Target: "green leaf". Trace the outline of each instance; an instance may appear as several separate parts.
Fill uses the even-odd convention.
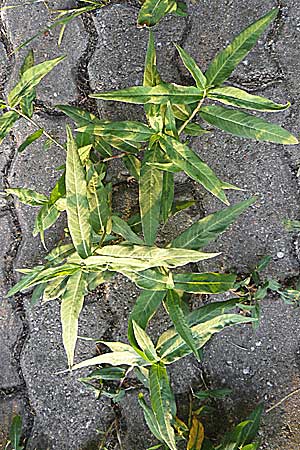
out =
[[[174,414],[172,394],[169,383],[168,375],[164,366],[160,364],[153,364],[150,368],[149,380],[150,390],[150,397],[152,409],[157,422],[161,438],[171,450],[176,450],[175,434],[171,424]]]
[[[65,197],[66,193],[65,178],[65,171],[62,176],[59,178],[55,184],[55,185],[50,194],[49,202],[52,204],[56,203],[59,199]]]
[[[67,127],[67,148],[66,171],[66,188],[67,208],[68,228],[69,228],[73,243],[77,251],[82,258],[87,258],[90,254],[91,227],[89,221],[89,206],[87,198],[87,186],[84,169],[81,163],[77,147],[69,127]]]
[[[267,122],[264,120],[255,116],[250,115],[244,112],[224,108],[219,106],[212,105],[203,107],[199,113],[203,120],[220,129],[236,136],[252,139],[259,141],[263,141],[289,145],[297,144],[298,140],[291,134],[289,132],[278,125]]]
[[[233,288],[236,280],[236,274],[205,273],[184,273],[182,274],[173,274],[174,282],[176,290],[181,290],[185,292],[203,294],[218,294],[226,292]]]
[[[175,45],[182,60],[185,66],[188,70],[194,79],[198,88],[202,88],[204,90],[206,87],[207,82],[206,78],[197,64],[193,58],[182,48],[178,45],[175,44]]]
[[[150,31],[149,34],[149,38],[146,56],[145,63],[144,75],[143,80],[143,85],[145,86],[152,87],[157,85],[161,83],[161,78],[158,72],[156,62],[156,53],[155,48],[154,35],[152,31]]]
[[[144,142],[150,139],[151,135],[153,134],[153,130],[152,130],[144,124],[139,122],[129,121],[123,122],[109,122],[98,124],[85,125],[77,129],[78,132],[84,133],[88,133],[108,139],[110,139],[115,137],[127,141]]]
[[[0,120],[0,144],[12,128],[17,120],[20,118],[19,114],[13,111],[8,111],[1,115]]]
[[[111,206],[110,202],[111,190],[111,185],[109,184],[105,186],[102,184],[101,177],[95,172],[88,186],[88,192],[87,192],[90,211],[90,215],[89,220],[91,225],[96,234],[102,233],[105,231],[109,220],[111,216]]]
[[[191,330],[187,322],[183,311],[181,307],[181,300],[179,294],[174,290],[168,290],[166,299],[164,303],[167,311],[172,321],[177,332],[183,340],[195,355],[199,361],[199,355],[196,344],[193,337]]]
[[[212,99],[217,100],[225,104],[242,108],[260,111],[278,111],[287,109],[290,105],[290,103],[284,104],[279,104],[272,101],[266,98],[259,96],[250,94],[245,91],[235,87],[228,86],[224,86],[209,90],[207,97]]]
[[[180,248],[199,249],[205,247],[208,243],[215,239],[231,225],[239,216],[242,213],[257,200],[254,196],[237,204],[211,214],[198,221],[173,240],[171,244],[174,247]]]
[[[222,389],[217,389],[201,390],[193,393],[193,396],[201,400],[209,398],[218,399],[223,398],[226,396],[231,394],[232,393],[232,389],[224,388]]]
[[[232,43],[219,53],[211,63],[208,68],[206,73],[207,83],[210,86],[217,86],[223,83],[230,75],[235,68],[245,57],[249,53],[268,26],[276,17],[278,13],[278,9],[274,9],[248,27],[232,41]]]
[[[27,95],[21,100],[20,105],[22,113],[26,115],[27,117],[31,118],[33,114],[34,109],[33,106],[33,101],[35,100],[36,96],[36,92],[34,88],[33,89],[29,91],[28,95]],[[30,68],[34,66],[34,56],[33,51],[34,50],[30,49],[25,58],[20,70],[20,77]]]
[[[58,209],[55,204],[51,205],[47,203],[47,204],[43,205],[41,209],[39,211],[35,219],[33,232],[33,236],[35,236],[39,233],[40,233],[42,242],[44,243],[44,231],[49,228],[56,222],[60,215],[60,211]]]
[[[31,189],[23,188],[9,188],[5,190],[6,193],[14,195],[18,197],[19,201],[25,204],[32,206],[40,206],[45,204],[48,202],[48,198],[43,194],[41,194]]]
[[[150,338],[144,330],[145,329],[141,328],[134,320],[132,322],[134,334],[135,339],[139,347],[142,351],[149,362],[154,362],[159,360],[158,356],[157,356],[155,348]]]
[[[203,90],[192,86],[188,87],[167,83],[162,83],[154,87],[142,86],[136,86],[120,90],[106,92],[95,94],[91,94],[90,97],[105,100],[110,100],[138,104],[166,104],[170,102],[173,104],[192,104],[200,101],[203,97]]]
[[[155,25],[167,14],[171,12],[175,12],[177,8],[177,4],[175,0],[145,0],[142,5],[138,17],[138,26],[142,27],[145,26],[150,27]]]
[[[159,141],[162,148],[173,162],[179,166],[188,176],[201,184],[210,192],[227,205],[228,201],[224,192],[222,183],[209,166],[205,163],[186,145],[166,135],[161,136]]]
[[[54,279],[54,280],[47,283],[47,285],[44,290],[43,294],[42,303],[45,303],[52,300],[60,298],[62,296],[66,289],[67,279],[68,281],[68,276],[64,276],[62,277],[58,277]]]
[[[56,105],[56,108],[60,110],[69,117],[79,126],[88,125],[100,122],[104,122],[99,120],[96,116],[89,112],[73,106],[67,105]]]
[[[78,327],[78,319],[83,306],[84,298],[86,290],[85,272],[79,271],[78,272],[70,276],[67,283],[65,291],[62,298],[61,307],[61,318],[63,342],[65,350],[67,355],[69,368],[73,366],[75,348],[77,339]]]
[[[141,163],[139,159],[133,155],[127,155],[123,157],[123,162],[128,171],[132,177],[139,181],[141,165]]]
[[[12,450],[22,450],[25,448],[19,443],[21,442],[22,428],[22,420],[21,416],[17,415],[18,416],[14,416],[10,429],[9,434],[10,443]]]
[[[210,132],[202,128],[199,124],[195,123],[189,123],[185,126],[184,131],[184,133],[189,136],[201,136],[204,134],[206,134]]]
[[[153,316],[156,312],[163,300],[166,294],[166,291],[151,291],[143,290],[137,299],[129,318],[128,327],[128,338],[130,343],[135,346],[136,344],[135,336],[133,330],[133,321],[135,321],[142,329],[146,329],[149,322]]]
[[[162,196],[161,194],[161,218],[164,223],[166,222],[169,217],[171,213],[174,199],[174,176],[172,173],[166,172],[163,175]]]
[[[133,232],[129,225],[124,220],[117,216],[112,216],[112,231],[115,233],[120,235],[126,240],[133,244],[142,245],[144,244],[143,240]]]
[[[249,422],[247,426],[243,429],[241,437],[239,444],[242,445],[250,444],[256,437],[259,430],[260,422],[262,414],[264,409],[263,404],[260,404],[250,415],[247,420],[249,420]]]
[[[155,144],[152,148],[147,150],[142,163],[139,182],[139,201],[142,225],[145,242],[148,245],[153,245],[156,239],[158,229],[160,221],[160,216],[163,182],[163,175],[161,171],[148,165],[149,162],[155,162],[160,159],[161,151],[158,144]]]
[[[10,107],[15,107],[26,97],[31,94],[33,88],[38,85],[43,78],[60,62],[65,58],[64,55],[63,57],[59,57],[52,60],[45,61],[26,70],[22,75],[19,82],[17,84],[10,92],[8,95],[8,103]]]
[[[23,143],[18,147],[18,151],[19,153],[23,152],[26,148],[43,135],[43,129],[40,129],[36,131],[28,136],[27,137]]]
[[[235,314],[227,314],[223,315],[220,315],[206,322],[195,325],[190,328],[198,350],[202,348],[210,339],[215,334],[223,330],[227,326],[231,326],[236,324],[240,324],[254,322],[255,320]],[[191,353],[191,349],[186,344],[182,338],[176,333],[171,335],[167,330],[166,335],[167,339],[162,335],[157,347],[157,352],[165,363],[169,364]]]
[[[142,393],[141,392],[138,396],[138,402],[141,407],[143,410],[144,415],[146,423],[148,427],[153,434],[159,441],[163,441],[161,436],[160,433],[159,426],[153,412],[146,403],[144,399],[144,397]],[[156,448],[160,448],[158,447],[153,447]]]

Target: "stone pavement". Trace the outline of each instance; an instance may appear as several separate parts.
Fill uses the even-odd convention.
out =
[[[20,295],[8,300],[4,298],[6,291],[16,280],[15,268],[41,262],[43,251],[38,239],[32,237],[33,209],[12,201],[0,199],[0,294],[2,298],[0,305],[0,448],[3,448],[12,415],[19,412],[23,417],[28,450],[80,450],[97,448],[97,430],[107,428],[114,416],[109,402],[104,399],[98,400],[77,381],[79,374],[56,375],[65,365],[57,302],[31,307],[26,296]],[[183,83],[190,80],[175,51],[173,42],[178,43],[191,53],[204,69],[213,55],[244,27],[274,6],[280,6],[280,16],[249,57],[232,75],[232,84],[279,101],[291,101],[291,110],[275,115],[273,119],[299,135],[300,97],[299,81],[300,73],[300,5],[298,0],[202,0],[190,6],[187,19],[168,16],[156,29],[156,40],[159,67],[165,80]],[[194,138],[191,144],[222,178],[238,185],[248,191],[229,195],[232,202],[257,193],[259,200],[221,239],[209,246],[215,251],[222,251],[222,255],[213,265],[207,264],[205,269],[230,269],[245,273],[255,265],[261,256],[268,254],[274,257],[267,274],[287,282],[299,275],[299,251],[297,235],[287,233],[281,224],[284,218],[296,219],[300,217],[299,183],[296,175],[300,162],[299,147],[290,148],[241,140],[216,131],[202,139]],[[57,47],[58,30],[47,32],[31,43],[37,62],[63,54],[68,56],[41,84],[38,90],[38,109],[35,119],[63,142],[66,119],[52,108],[56,103],[69,103],[98,110],[100,117],[119,119],[140,117],[141,108],[119,104],[89,101],[86,96],[92,91],[120,88],[141,83],[148,31],[135,28],[137,9],[135,3],[116,2],[93,14],[74,20],[67,29],[61,48]],[[220,433],[235,419],[241,419],[260,401],[264,399],[267,409],[300,386],[300,314],[297,308],[284,305],[278,298],[270,296],[264,303],[261,327],[255,331],[248,327],[230,329],[213,339],[206,349],[203,365],[190,358],[172,368],[172,381],[180,404],[187,400],[190,387],[199,388],[203,376],[211,387],[229,386],[233,389],[232,399],[219,402],[216,420]],[[61,164],[63,156],[55,147],[45,152],[39,142],[20,155],[16,148],[32,130],[22,121],[0,147],[0,189],[10,186],[25,186],[47,193],[58,175],[55,168]],[[125,339],[128,314],[138,293],[125,278],[118,277],[113,285],[97,292],[87,300],[80,322],[80,334],[105,339]],[[2,11],[0,35],[0,86],[5,94],[16,78],[25,50],[12,55],[12,50],[50,22],[49,12],[43,3]],[[262,450],[300,450],[300,397],[296,395],[266,415],[262,432]],[[151,442],[133,392],[121,405],[121,425],[124,450],[144,450]],[[178,195],[197,198],[196,206],[183,214],[164,230],[163,238],[205,214],[220,208],[220,204],[193,182],[180,177],[177,185]],[[94,354],[94,345],[79,342],[76,357],[78,361]],[[47,244],[50,248],[59,238],[64,223],[62,219],[56,228],[47,233]],[[126,172],[112,167],[112,177],[119,183],[122,205],[122,183],[126,183]],[[155,334],[165,326],[165,317],[162,313],[160,322],[149,330]],[[3,5],[13,4],[15,0],[4,0]],[[56,7],[67,2],[55,2]]]

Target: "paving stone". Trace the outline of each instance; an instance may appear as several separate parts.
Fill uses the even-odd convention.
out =
[[[132,7],[119,4],[100,9],[94,19],[94,21],[98,35],[98,45],[89,63],[88,68],[91,86],[95,92],[117,89],[142,84],[145,55],[149,34],[146,29],[140,29],[136,28],[137,10]],[[185,23],[184,19],[171,16],[164,19],[156,29],[156,40],[158,64],[161,73],[165,81],[179,81],[178,71],[174,63],[175,48],[173,42],[180,42],[184,31]],[[134,106],[117,103],[98,101],[100,117],[122,120],[130,118],[141,119],[142,108]]]
[[[17,395],[11,395],[6,397],[0,401],[0,448],[4,449],[9,437],[9,432],[12,422],[14,416],[19,415],[22,417],[22,431],[25,437],[28,432],[30,425],[30,421],[26,402],[20,393]]]
[[[274,43],[274,50],[276,53],[285,76],[286,82],[291,93],[295,98],[299,99],[299,90],[298,81],[300,74],[300,66],[298,52],[300,41],[299,32],[300,10],[299,2],[296,0],[290,0],[288,1],[284,0],[282,3],[282,15],[280,31]]]
[[[11,169],[9,177],[9,182],[11,187],[23,187],[30,188],[47,195],[54,185],[61,172],[54,169],[65,163],[65,156],[63,150],[54,145],[48,150],[43,150],[44,139],[40,138],[23,152],[16,154]],[[39,209],[22,204],[16,200],[16,209],[19,219],[22,232],[22,243],[15,261],[16,267],[30,267],[34,264],[40,263],[45,253],[39,237],[33,237],[32,233],[35,216]],[[62,142],[65,140],[65,128],[66,122],[64,118],[60,118],[50,117],[42,114],[39,116],[33,116],[36,121],[56,138]],[[45,232],[46,244],[50,250],[62,236],[62,229],[64,221],[60,220],[53,228]],[[15,142],[18,147],[29,134],[33,132],[34,128],[23,121],[19,121],[14,129]]]
[[[98,448],[95,443],[100,440],[96,430],[105,430],[113,418],[113,413],[110,405],[110,401],[104,398],[97,400],[94,394],[78,381],[78,378],[87,374],[89,369],[68,373],[56,373],[65,369],[67,364],[62,342],[59,307],[59,302],[53,301],[42,306],[38,305],[32,308],[26,303],[27,314],[30,328],[30,334],[23,351],[21,365],[31,404],[35,412],[34,426],[27,446],[28,450],[43,449],[77,450]],[[98,338],[104,334],[107,328],[107,323],[101,303],[93,302],[84,307],[80,318],[79,335]],[[76,350],[76,362],[95,356],[95,343],[79,340]]]
[[[233,39],[238,34],[245,28],[265,14],[270,10],[277,5],[276,0],[267,0],[262,3],[256,0],[249,2],[246,0],[226,0],[221,2],[216,0],[205,0],[189,7],[189,30],[186,34],[185,48],[196,60],[202,69],[205,70],[210,62],[219,51],[226,47]],[[237,79],[240,84],[260,85],[265,80],[272,80],[277,78],[279,74],[277,64],[272,57],[266,44],[268,36],[268,32],[266,32],[257,45],[233,74]]]
[[[206,373],[206,377],[212,388],[228,387],[232,389],[232,395],[228,399],[218,402],[221,410],[219,420],[215,422],[222,432],[230,420],[242,420],[262,400],[268,408],[299,386],[299,344],[298,340],[300,323],[299,309],[292,306],[287,306],[277,299],[271,297],[262,302],[262,316],[261,323],[258,329],[254,331],[249,324],[228,329],[214,337],[206,347],[204,354],[204,365]],[[294,417],[296,404],[299,412],[299,396],[295,396],[293,404],[288,400],[265,416],[266,423],[262,430],[264,437],[263,449],[274,450],[284,449],[285,450],[298,448],[299,440],[292,446],[300,432],[299,421],[295,423]],[[291,424],[290,436],[286,441],[286,432],[290,422]]]
[[[10,246],[14,237],[11,232],[11,224],[8,216],[6,215],[0,217],[0,234],[1,238],[0,265],[0,352],[1,356],[0,375],[0,390],[18,386],[21,382],[19,375],[19,370],[18,363],[15,358],[14,351],[15,346],[23,331],[23,327],[21,319],[16,311],[13,299],[4,298],[7,292],[5,265],[9,256],[8,251],[9,253]]]
[[[296,220],[299,216],[299,188],[294,169],[294,163],[289,152],[282,146],[237,138],[215,129],[212,133],[203,138],[197,138],[193,140],[192,146],[198,153],[215,171],[220,178],[244,189],[244,193],[228,191],[228,197],[232,204],[256,194],[257,200],[254,206],[250,207],[226,233],[222,235],[217,241],[210,244],[206,249],[223,252],[221,257],[202,264],[207,270],[232,269],[244,273],[255,266],[261,257],[269,254],[273,259],[268,273],[282,279],[294,276],[299,273],[299,264],[295,249],[296,236],[284,230],[283,221],[287,218]],[[203,199],[202,204],[207,214],[223,208],[220,202],[207,193],[199,186],[198,190]],[[268,120],[286,125],[286,113],[276,115],[276,120],[268,114]],[[274,90],[282,101],[286,98],[280,90],[273,88],[268,97],[277,99]]]
[[[83,55],[88,43],[88,36],[80,18],[73,20],[70,25],[66,28],[63,42],[59,48],[57,44],[60,30],[60,26],[55,28],[42,34],[31,42],[25,49],[22,49],[15,53],[15,65],[8,88],[11,88],[18,78],[18,72],[22,63],[23,59],[29,48],[33,49],[36,63],[63,55],[68,57],[56,67],[41,83],[37,89],[38,98],[47,104],[54,105],[60,103],[66,103],[77,100],[78,94],[78,90],[76,84],[76,73],[79,61]],[[14,50],[15,49],[35,34],[47,28],[52,22],[52,17],[44,2],[39,2],[35,4],[25,5],[17,8],[2,10],[2,19],[7,30],[7,36]],[[75,3],[62,1],[48,2],[48,7],[54,9],[70,7]],[[16,3],[12,0],[7,0],[5,6]]]

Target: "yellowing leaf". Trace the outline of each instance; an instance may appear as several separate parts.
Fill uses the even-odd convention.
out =
[[[187,446],[187,450],[201,450],[202,445],[204,438],[204,428],[202,424],[196,416],[193,416],[192,425],[191,430],[190,428],[189,438]]]

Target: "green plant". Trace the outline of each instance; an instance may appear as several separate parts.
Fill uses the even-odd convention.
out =
[[[62,211],[66,211],[68,226],[65,239],[46,256],[46,264],[27,269],[19,269],[25,276],[8,292],[9,296],[33,288],[32,301],[61,299],[61,316],[64,344],[70,368],[78,368],[96,364],[115,365],[119,375],[124,372],[123,366],[133,368],[150,392],[151,408],[140,396],[139,401],[144,411],[147,424],[157,439],[171,449],[176,450],[175,429],[176,406],[169,380],[166,366],[191,353],[200,358],[202,348],[211,337],[225,327],[240,323],[255,322],[255,319],[229,312],[240,299],[214,303],[190,312],[187,305],[188,294],[217,294],[234,289],[236,278],[235,274],[178,272],[177,267],[219,256],[215,253],[206,253],[201,250],[229,227],[245,209],[254,203],[254,198],[248,199],[203,218],[166,244],[163,248],[156,245],[159,228],[181,209],[190,206],[190,201],[178,205],[174,197],[174,174],[182,171],[225,204],[229,204],[225,191],[238,188],[219,179],[213,171],[182,139],[182,135],[200,136],[208,132],[199,124],[193,121],[197,116],[205,122],[233,135],[282,144],[296,144],[298,139],[279,126],[244,112],[215,105],[204,105],[205,100],[216,101],[239,108],[272,112],[286,109],[290,104],[281,105],[270,100],[224,84],[239,62],[244,58],[277,14],[274,9],[238,35],[229,46],[215,57],[204,75],[193,59],[181,48],[177,46],[180,57],[195,81],[196,86],[182,86],[162,81],[157,69],[154,37],[151,32],[146,59],[143,85],[111,92],[94,94],[90,97],[144,105],[148,124],[135,121],[113,122],[99,119],[94,115],[73,106],[61,105],[56,106],[73,120],[77,127],[76,137],[67,126],[66,164],[60,168],[62,173],[49,196],[22,187],[7,189],[7,193],[16,195],[21,202],[40,207],[34,225],[34,235],[40,234],[44,243],[44,232],[55,223]],[[103,342],[112,351],[73,366],[79,318],[86,294],[112,278],[115,273],[122,273],[142,290],[130,316],[128,330],[129,345],[121,342]],[[43,76],[59,62],[61,58],[34,66],[32,54],[28,54],[20,81],[9,95],[2,107],[9,109],[1,117],[1,137],[3,138],[21,116],[39,129],[20,146],[22,151],[43,133],[64,152],[65,148],[32,120],[35,93],[34,89]],[[106,181],[107,166],[116,158],[120,158],[138,184],[139,196],[139,212],[125,221],[121,211],[114,211],[112,204],[113,186]],[[149,321],[162,303],[175,326],[161,335],[155,345],[145,331]],[[105,390],[102,385],[100,391],[117,401],[122,393],[122,386],[117,391]]]
[[[22,434],[22,420],[21,416],[17,415],[13,417],[13,419],[11,424],[8,443],[6,443],[5,450],[23,450],[24,448],[23,443],[21,438]]]

